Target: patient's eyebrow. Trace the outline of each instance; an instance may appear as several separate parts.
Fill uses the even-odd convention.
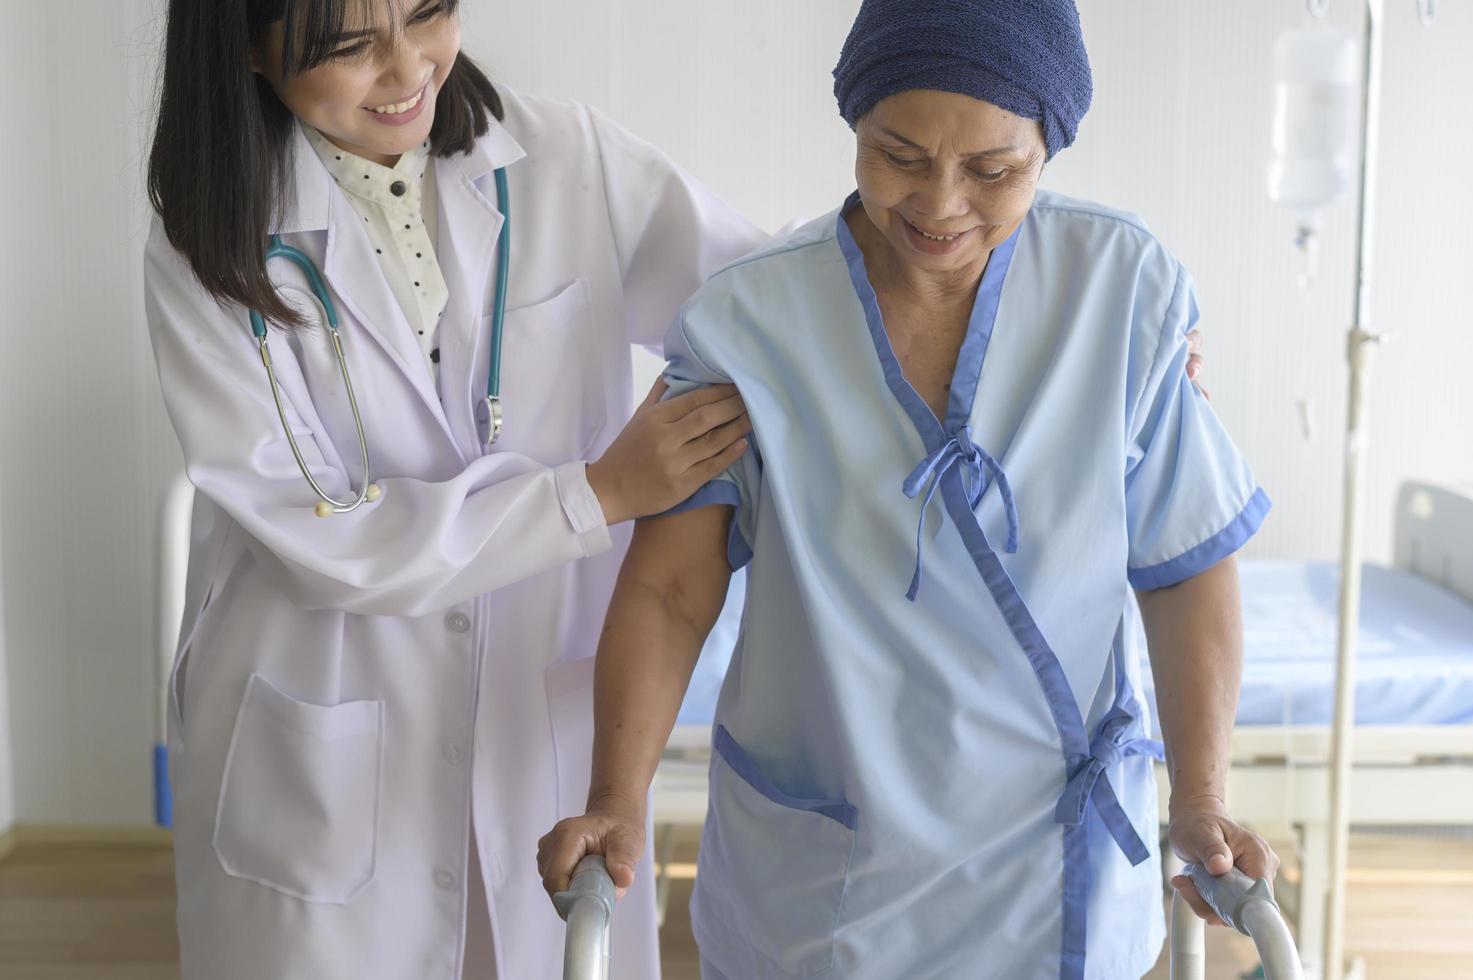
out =
[[[1015,143],[986,150],[961,154],[965,158],[975,158],[1010,154],[1018,152],[1019,148]],[[923,152],[928,152],[926,148],[918,144],[899,133],[887,128],[882,128],[881,133],[910,148]]]

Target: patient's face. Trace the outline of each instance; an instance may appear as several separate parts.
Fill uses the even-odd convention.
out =
[[[981,265],[994,247],[1007,239],[1020,225],[1032,204],[1046,155],[1041,124],[965,95],[916,89],[883,100],[855,127],[858,146],[856,177],[865,212],[904,263],[940,273],[959,272]]]

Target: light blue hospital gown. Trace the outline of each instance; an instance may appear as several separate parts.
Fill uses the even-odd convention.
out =
[[[830,975],[855,979],[1140,977],[1156,960],[1163,938],[1156,793],[1136,656],[1121,627],[1132,590],[1165,587],[1200,573],[1241,547],[1259,526],[1270,504],[1208,405],[1186,378],[1187,338],[1198,314],[1189,275],[1134,217],[1043,192],[1016,234],[991,255],[941,421],[902,377],[859,252],[838,210],[720,273],[690,302],[666,342],[674,391],[730,380],[738,385],[755,425],[755,451],[683,506],[735,505],[728,558],[750,572],[739,641],[717,706],[709,809],[692,909],[695,934],[711,971],[742,980]]]

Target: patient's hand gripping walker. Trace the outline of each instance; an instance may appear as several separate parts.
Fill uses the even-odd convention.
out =
[[[616,891],[602,855],[587,855],[579,863],[574,871],[569,889],[554,896],[553,901],[559,913],[567,922],[563,978],[567,980],[607,980],[609,965],[609,932],[616,896]]]
[[[1253,880],[1235,868],[1221,876],[1213,876],[1198,864],[1189,864],[1181,872],[1190,877],[1201,895],[1228,925],[1254,940],[1263,967],[1265,980],[1303,980],[1304,975],[1295,944],[1266,880]],[[1170,935],[1170,975],[1173,980],[1201,980],[1205,975],[1205,924],[1178,893],[1173,899]]]

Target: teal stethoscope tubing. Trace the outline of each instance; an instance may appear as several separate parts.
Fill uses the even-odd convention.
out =
[[[369,457],[366,437],[340,338],[338,313],[319,270],[309,256],[272,235],[265,256],[267,261],[278,258],[286,259],[298,267],[307,278],[310,289],[322,308],[353,416],[359,443],[364,483],[351,500],[339,501],[327,494],[313,476],[294,437],[271,361],[266,324],[261,314],[254,309],[249,311],[249,320],[269,381],[281,424],[299,469],[320,500],[315,509],[319,516],[350,512],[380,496],[379,487],[369,480]],[[486,448],[496,443],[502,431],[503,417],[500,401],[501,358],[510,266],[510,197],[506,173],[504,168],[495,170],[495,182],[503,223],[498,236],[490,354],[486,397],[478,405],[476,415],[478,433]]]

